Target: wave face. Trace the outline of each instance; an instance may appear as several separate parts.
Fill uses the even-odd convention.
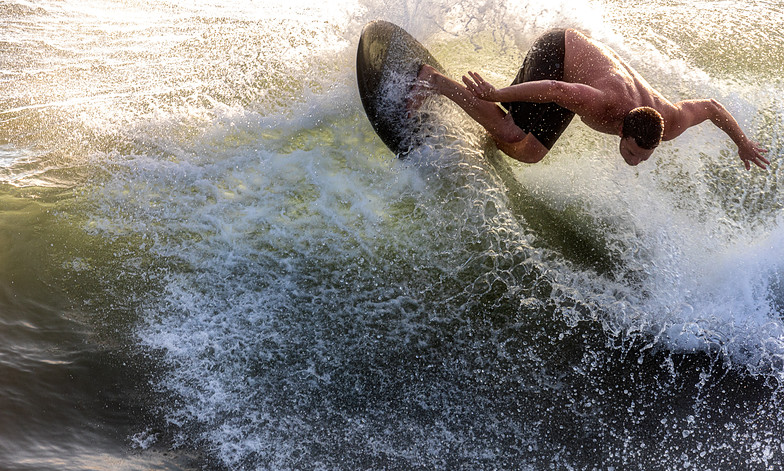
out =
[[[784,371],[784,197],[778,190],[784,133],[782,8],[770,2],[526,1],[416,1],[336,0],[323,5],[306,2],[158,2],[134,0],[11,2],[0,4],[0,201],[1,325],[0,365],[7,373],[0,466],[15,469],[653,469],[765,469],[784,461],[783,375]],[[491,150],[479,129],[452,104],[435,98],[426,105],[441,124],[406,161],[397,160],[373,133],[357,94],[354,61],[360,30],[373,19],[394,21],[420,40],[454,77],[475,69],[498,86],[510,82],[534,38],[551,27],[575,27],[608,44],[672,101],[715,97],[731,111],[749,136],[770,150],[771,170],[745,172],[730,140],[708,122],[661,146],[649,161],[632,169],[618,156],[617,138],[596,134],[576,120],[542,163],[525,167]],[[85,430],[83,439],[52,432],[52,428]],[[21,419],[30,425],[21,439],[10,427]]]

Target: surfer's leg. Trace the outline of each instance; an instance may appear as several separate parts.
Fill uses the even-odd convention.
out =
[[[434,93],[447,97],[459,106],[472,118],[487,130],[496,141],[502,141],[510,143],[521,141],[525,138],[526,133],[514,123],[504,110],[494,103],[478,99],[462,84],[445,76],[432,67],[425,64],[421,69],[415,85],[412,90],[412,98],[409,104],[409,109],[414,110],[419,108],[426,97]]]
[[[549,151],[532,133],[527,133],[524,139],[514,142],[508,142],[497,140],[495,142],[497,147],[508,156],[524,163],[536,163],[542,160]]]

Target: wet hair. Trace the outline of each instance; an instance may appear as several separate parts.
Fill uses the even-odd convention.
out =
[[[648,107],[639,107],[630,111],[626,116],[623,121],[621,134],[623,138],[628,137],[633,137],[636,143],[640,148],[647,149],[653,149],[657,147],[661,141],[663,135],[664,125],[664,121],[659,112],[652,108]]]

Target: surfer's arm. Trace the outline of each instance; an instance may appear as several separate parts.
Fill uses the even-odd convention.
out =
[[[709,120],[729,136],[738,147],[738,153],[746,169],[750,169],[752,163],[763,169],[771,163],[761,154],[768,152],[756,143],[748,139],[733,116],[715,99],[681,101],[675,104],[677,111],[671,119],[664,137],[667,140],[677,137],[687,129],[703,122]]]
[[[597,108],[606,109],[604,92],[584,84],[551,80],[544,80],[519,83],[505,88],[497,89],[483,79],[478,73],[468,72],[470,78],[463,76],[463,81],[468,89],[478,98],[489,101],[506,103],[517,102],[523,102],[546,103],[553,102],[580,115],[590,115],[595,113]]]

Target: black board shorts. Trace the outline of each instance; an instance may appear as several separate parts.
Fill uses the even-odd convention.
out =
[[[527,133],[532,133],[549,151],[574,117],[574,113],[554,103],[510,102],[512,103],[501,103],[508,111],[517,126]],[[548,32],[538,38],[529,50],[519,71],[511,85],[525,82],[541,80],[555,80],[562,81],[564,77],[565,39],[566,30],[559,29]]]

